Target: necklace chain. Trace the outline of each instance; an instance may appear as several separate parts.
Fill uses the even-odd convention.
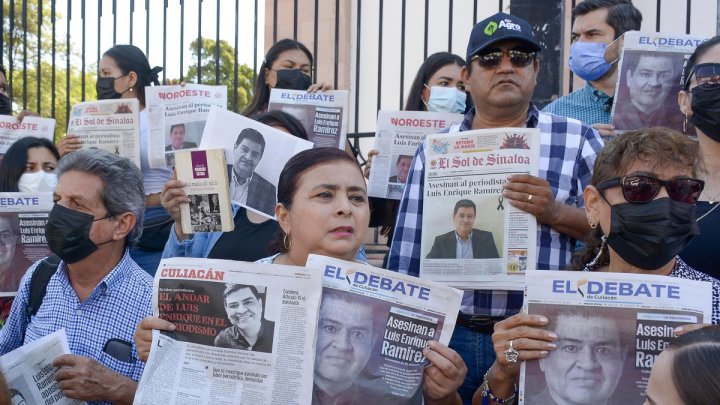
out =
[[[697,217],[696,222],[698,222],[711,213],[719,206],[720,206],[720,203],[716,203],[712,201],[710,201],[710,203],[712,206],[712,208],[704,214],[698,218]]]

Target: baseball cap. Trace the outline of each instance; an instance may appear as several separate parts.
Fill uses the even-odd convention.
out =
[[[528,44],[536,52],[542,49],[535,39],[532,28],[528,22],[521,18],[501,12],[499,12],[486,19],[481,21],[474,26],[471,32],[467,50],[466,60],[469,64],[472,57],[484,49],[497,42],[505,40],[513,39],[522,41]]]

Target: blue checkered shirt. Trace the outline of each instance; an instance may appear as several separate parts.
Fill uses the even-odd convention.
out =
[[[540,129],[541,137],[540,146],[539,177],[549,181],[556,200],[565,204],[578,207],[583,207],[583,190],[590,182],[595,159],[604,144],[597,131],[575,120],[538,111],[534,105],[530,103],[526,127]],[[388,268],[406,274],[419,276],[423,201],[424,190],[425,142],[416,152],[402,198],[388,261]],[[472,315],[508,316],[517,313],[522,305],[523,293],[519,291],[475,290],[464,292],[461,310],[464,314]],[[538,224],[538,248],[537,269],[564,270],[574,250],[574,240],[546,225]],[[458,131],[470,131],[475,112],[473,108],[466,115]]]
[[[38,339],[62,328],[66,329],[71,353],[92,358],[116,372],[138,382],[144,368],[144,363],[138,359],[132,336],[137,325],[143,318],[152,314],[152,295],[153,279],[133,261],[127,250],[121,260],[115,267],[95,288],[85,301],[81,303],[69,280],[65,263],[61,262],[56,272],[49,281],[44,299],[36,315],[32,317],[28,325],[25,311],[29,297],[29,286],[32,274],[39,262],[35,263],[27,272],[21,282],[19,291],[13,303],[9,318],[0,332],[0,355],[7,353],[25,344]],[[124,362],[110,356],[103,351],[106,342],[113,338],[120,339],[132,344],[132,362]],[[88,402],[92,404],[108,404],[111,402]],[[25,340],[22,341],[22,330],[26,330]]]
[[[548,113],[576,119],[588,125],[592,125],[597,123],[606,124],[610,124],[612,120],[611,113],[612,101],[611,97],[599,90],[594,88],[589,82],[584,87],[565,96],[559,98],[544,107],[542,111]]]

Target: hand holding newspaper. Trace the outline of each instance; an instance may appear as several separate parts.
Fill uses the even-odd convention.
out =
[[[546,316],[549,321],[547,328],[558,335],[557,348],[542,359],[522,363],[519,390],[520,405],[544,405],[550,403],[627,404],[642,404],[651,369],[657,356],[674,340],[674,327],[697,323],[710,323],[712,311],[712,283],[665,276],[635,274],[594,272],[540,271],[528,275],[525,305],[526,313]]]
[[[70,351],[65,329],[61,329],[44,337],[16,349],[0,358],[3,373],[11,392],[11,399],[13,404],[18,403],[52,405],[76,405],[85,404],[84,401],[70,399],[64,396],[55,379],[56,368],[52,366],[53,359],[65,354],[70,354]]]

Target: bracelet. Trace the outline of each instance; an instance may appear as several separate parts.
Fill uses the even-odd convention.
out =
[[[506,399],[502,399],[495,396],[490,389],[488,381],[488,377],[489,369],[485,374],[483,378],[482,391],[483,400],[483,404],[487,404],[487,398],[499,404],[503,404],[507,403],[515,398],[518,393],[518,389],[517,384],[514,384],[514,391],[512,395]]]

